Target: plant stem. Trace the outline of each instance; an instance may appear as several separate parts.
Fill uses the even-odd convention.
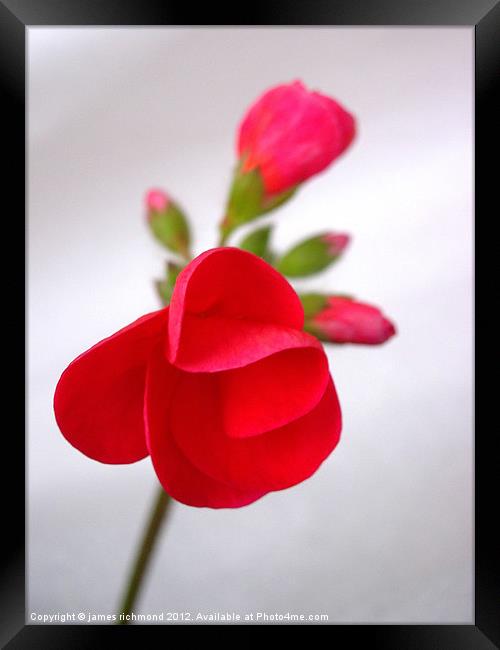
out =
[[[222,219],[219,225],[219,238],[217,246],[220,247],[225,246],[228,239],[231,233],[234,229],[234,227],[229,227],[229,220],[226,214]]]
[[[229,233],[223,232],[221,232],[219,238],[217,246],[220,247],[225,246],[229,235]]]
[[[136,601],[145,575],[147,570],[156,541],[170,504],[172,500],[160,485],[150,516],[149,521],[145,529],[124,593],[117,623],[122,625],[130,623],[126,617],[132,613]]]

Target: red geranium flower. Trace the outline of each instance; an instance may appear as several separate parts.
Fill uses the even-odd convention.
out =
[[[304,316],[300,300],[288,282],[262,259],[238,249],[221,248],[207,251],[190,263],[179,275],[169,307],[144,316],[93,347],[73,361],[63,373],[56,388],[54,403],[57,422],[67,440],[87,456],[105,463],[132,463],[149,455],[162,486],[173,498],[191,506],[238,507],[251,503],[271,491],[285,489],[310,477],[338,443],[341,427],[340,408],[325,354],[317,339],[302,331]]]

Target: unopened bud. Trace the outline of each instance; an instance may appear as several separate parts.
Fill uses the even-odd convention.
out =
[[[146,196],[146,204],[148,221],[150,228],[157,240],[170,250],[189,260],[190,254],[189,250],[190,244],[190,235],[188,221],[181,209],[163,190],[153,189],[148,192]]]
[[[349,235],[341,233],[326,233],[306,239],[293,247],[277,262],[277,269],[284,275],[290,277],[304,277],[322,271],[335,261],[337,261],[348,244],[350,240]]]
[[[372,345],[381,344],[397,333],[394,324],[382,314],[381,310],[374,306],[354,300],[350,297],[337,295],[331,296],[320,294],[305,294],[300,297],[304,307],[305,317],[305,329],[324,341],[335,343],[350,343]]]

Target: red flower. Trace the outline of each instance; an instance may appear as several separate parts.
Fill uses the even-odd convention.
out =
[[[387,319],[378,308],[364,303],[358,302],[350,298],[332,296],[327,299],[327,305],[309,321],[310,330],[315,332],[324,340],[339,343],[377,344],[383,343],[395,334],[396,330],[392,322]]]
[[[310,92],[299,80],[289,84],[280,85],[267,91],[251,106],[240,125],[237,148],[239,156],[244,159],[243,172],[259,168],[263,178],[265,189],[268,194],[279,193],[291,188],[323,170],[342,154],[352,141],[355,134],[355,120],[336,100],[316,92]]]
[[[91,348],[71,363],[61,376],[53,401],[58,425],[68,441],[87,456],[105,463],[131,463],[150,455],[160,482],[172,497],[191,506],[241,507],[268,493],[295,485],[313,474],[338,443],[341,426],[340,408],[323,349],[317,339],[302,331],[304,315],[298,296],[282,276],[257,256],[234,248],[218,248],[201,254],[178,275],[170,306],[143,317]]]

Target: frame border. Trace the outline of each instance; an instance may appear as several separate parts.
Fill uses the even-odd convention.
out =
[[[253,6],[244,18],[235,16],[234,7],[208,7],[211,21],[201,25],[194,21],[186,6],[176,7],[172,3],[141,0],[0,0],[0,88],[3,92],[9,155],[5,187],[12,204],[12,216],[19,212],[19,197],[25,192],[26,157],[25,109],[26,39],[28,27],[40,26],[273,26],[303,25],[328,26],[469,26],[475,30],[475,214],[486,213],[490,199],[492,205],[498,165],[490,166],[485,161],[490,150],[499,151],[492,141],[498,134],[500,106],[494,93],[500,67],[500,1],[493,0],[365,0],[355,3],[344,0],[311,0],[307,3],[278,1],[268,5],[266,15]],[[475,436],[476,475],[475,480],[476,529],[475,578],[475,625],[329,625],[334,640],[345,638],[350,642],[365,642],[376,648],[459,650],[473,648],[477,650],[500,648],[500,554],[489,502],[493,504],[498,493],[498,455],[494,454],[495,431]],[[6,457],[12,458],[17,470],[8,480],[9,512],[4,518],[7,547],[3,558],[0,591],[3,618],[0,642],[10,650],[50,647],[55,650],[69,647],[92,648],[117,639],[116,634],[137,634],[137,628],[148,634],[158,626],[131,626],[25,625],[25,441],[19,436],[8,436]],[[13,373],[9,375],[9,392],[24,382],[17,352]],[[8,224],[14,231],[8,242],[20,241],[25,253],[21,220],[10,219]],[[19,286],[9,283],[7,300],[16,303],[22,293]],[[476,285],[491,283],[492,271],[487,275],[475,266]],[[8,321],[10,338],[19,329],[13,319]],[[476,404],[487,406],[486,396],[476,394]],[[486,313],[482,318],[476,302],[477,322],[486,323]],[[476,359],[480,350],[477,339],[475,343]],[[499,254],[492,248],[490,260]]]

